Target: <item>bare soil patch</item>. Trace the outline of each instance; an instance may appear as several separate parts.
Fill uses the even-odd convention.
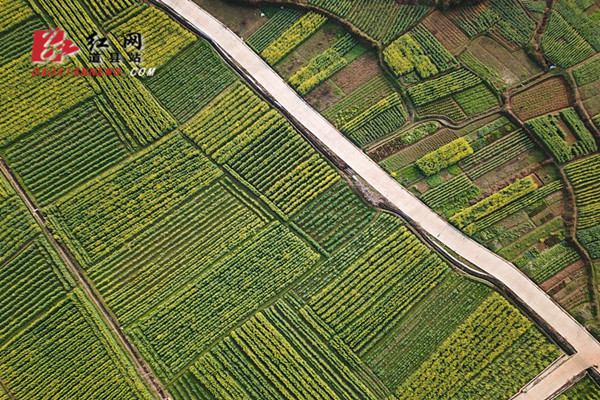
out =
[[[374,54],[368,52],[353,62],[341,71],[334,75],[331,79],[344,93],[348,94],[350,93],[367,82],[378,74],[382,72],[379,66],[378,61]]]
[[[342,91],[330,81],[326,81],[318,86],[305,97],[305,100],[312,106],[319,111],[322,111],[327,108],[331,106],[341,99],[344,95]]]
[[[439,11],[436,11],[431,14],[423,21],[423,25],[453,54],[455,54],[465,46],[466,46],[469,41],[468,37],[447,17]]]
[[[232,4],[219,0],[192,0],[198,5],[214,16],[228,27],[239,36],[246,40],[250,36],[266,23],[268,19],[265,17],[261,17],[261,10],[255,7],[238,4]]]

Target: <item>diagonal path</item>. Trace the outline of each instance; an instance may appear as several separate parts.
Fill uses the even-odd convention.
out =
[[[141,377],[156,398],[163,399],[169,399],[168,394],[151,371],[149,367],[131,344],[117,323],[110,315],[102,302],[98,297],[78,267],[64,249],[57,241],[48,229],[45,220],[39,212],[37,207],[21,186],[4,160],[0,156],[0,174],[5,177],[13,189],[25,204],[29,211],[36,221],[42,230],[43,234],[62,260],[64,264],[99,312],[99,314],[107,325],[112,331],[115,338],[126,352],[130,360],[136,369],[137,374]]]
[[[398,183],[308,104],[268,65],[236,35],[207,12],[189,0],[154,0],[178,19],[185,22],[211,41],[219,51],[239,68],[248,80],[253,82],[265,95],[270,98],[308,132],[321,142],[328,150],[344,162],[387,200],[420,226],[423,230],[453,251],[502,283],[517,297],[569,343],[577,352],[568,368],[559,366],[551,375],[552,379],[543,379],[531,386],[528,392],[516,397],[520,400],[534,399],[531,393],[539,394],[536,400],[549,398],[559,385],[565,385],[573,376],[573,370],[581,372],[600,363],[600,344],[574,319],[515,266],[466,236],[435,213]]]

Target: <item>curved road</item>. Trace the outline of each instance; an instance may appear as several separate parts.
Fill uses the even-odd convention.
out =
[[[485,248],[463,234],[431,210],[398,183],[308,104],[268,65],[236,35],[207,12],[189,0],[154,0],[179,19],[185,21],[212,41],[214,45],[243,71],[247,79],[251,80],[267,95],[272,98],[309,132],[334,154],[342,160],[386,199],[421,226],[423,230],[453,251],[485,272],[499,280],[563,337],[578,352],[567,361],[552,369],[538,382],[531,382],[528,389],[514,398],[521,400],[539,400],[548,398],[576,376],[600,363],[600,344],[576,321],[541,289],[511,263]]]

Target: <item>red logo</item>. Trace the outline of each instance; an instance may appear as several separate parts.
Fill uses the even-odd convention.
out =
[[[58,28],[38,31],[38,30],[34,31],[34,35],[32,57],[32,62],[53,62],[57,63],[62,62],[63,56],[67,56],[80,50],[71,40],[65,39],[66,34],[63,30],[57,27]]]

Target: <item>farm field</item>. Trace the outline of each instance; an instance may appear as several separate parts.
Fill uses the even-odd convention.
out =
[[[351,168],[293,124],[293,120],[225,60],[218,49],[155,4],[136,0],[98,1],[0,0],[0,38],[9,46],[0,59],[0,111],[0,322],[0,375],[0,399],[252,399],[509,399],[566,351],[501,290],[459,269],[421,237],[422,232],[391,212]],[[497,0],[442,10],[437,2],[411,4],[388,0],[283,0],[264,7],[221,0],[193,0],[234,31],[309,104],[412,194],[466,235],[511,262],[594,335],[600,337],[598,263],[600,251],[598,196],[600,106],[595,104],[599,45],[592,1],[558,0],[550,11],[519,0]],[[113,68],[113,52],[121,53],[123,76],[82,75],[63,78],[31,74],[31,38],[34,31],[60,26],[81,49],[60,64],[65,68]],[[558,398],[596,398],[598,390],[587,376]],[[135,31],[143,37],[140,62],[134,61],[125,37]],[[97,45],[102,62],[90,62],[91,32],[109,40],[109,49]],[[134,77],[129,70],[154,67],[153,75]],[[545,12],[549,18],[544,30],[536,26]]]

